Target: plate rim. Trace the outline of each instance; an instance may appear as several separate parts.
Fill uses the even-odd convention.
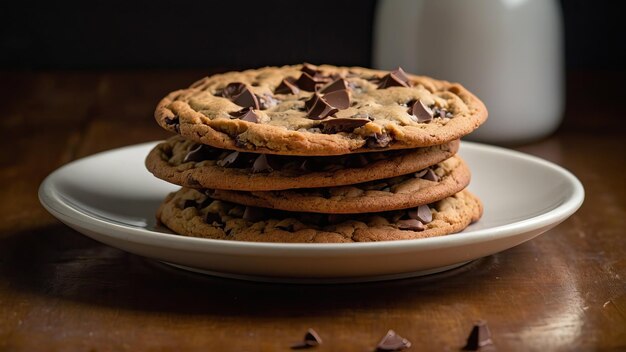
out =
[[[551,169],[564,178],[572,189],[561,204],[550,210],[527,219],[488,228],[473,230],[456,234],[418,239],[372,242],[344,243],[282,243],[231,241],[190,237],[158,232],[143,228],[128,226],[98,218],[77,209],[63,200],[53,186],[55,181],[63,171],[75,165],[104,155],[123,151],[127,149],[144,148],[155,145],[161,141],[151,141],[112,149],[74,160],[58,168],[47,176],[39,186],[38,194],[40,202],[51,214],[66,224],[71,223],[116,239],[159,247],[164,246],[174,249],[199,252],[218,251],[222,253],[251,254],[259,255],[259,249],[266,254],[318,254],[322,252],[326,254],[358,254],[365,250],[372,254],[391,251],[400,252],[460,246],[481,242],[491,239],[501,239],[516,235],[521,231],[526,232],[534,231],[550,225],[556,226],[575,212],[583,203],[585,196],[583,185],[570,171],[559,165],[535,156],[502,147],[467,141],[462,141],[461,148],[471,148],[480,152],[485,151],[521,159]]]

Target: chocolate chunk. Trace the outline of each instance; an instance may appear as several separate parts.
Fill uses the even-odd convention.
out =
[[[427,224],[431,222],[432,220],[432,213],[430,207],[427,205],[419,205],[417,209],[417,217],[423,224]]]
[[[463,348],[463,350],[473,351],[477,351],[482,347],[492,344],[491,335],[489,328],[484,320],[480,320],[475,323],[467,339],[467,343]]]
[[[218,161],[217,160],[217,165],[223,167],[227,167],[235,162],[239,156],[240,153],[238,151],[234,151],[226,156],[226,157]]]
[[[320,90],[321,93],[329,93],[335,91],[344,90],[348,90],[349,88],[348,82],[342,78],[340,78],[327,85]]]
[[[419,220],[413,219],[408,219],[404,220],[397,220],[396,224],[400,230],[422,231],[424,230],[424,226],[423,225]]]
[[[416,208],[410,210],[409,209],[407,213],[410,218],[413,219],[419,220],[422,224],[426,224],[431,222],[432,220],[432,213],[428,205],[421,205]]]
[[[180,123],[179,118],[180,117],[176,116],[172,118],[165,118],[164,121],[167,125],[173,125],[176,132],[176,133],[180,133]]]
[[[245,149],[248,148],[249,143],[246,141],[241,139],[241,138],[238,134],[235,138],[235,145],[236,147]]]
[[[426,172],[422,177],[423,179],[435,182],[439,181],[439,178],[432,169],[428,168],[426,171]]]
[[[219,214],[211,212],[208,212],[205,217],[204,219],[205,223],[218,227],[224,227],[224,225]]]
[[[302,67],[301,70],[301,71],[310,75],[310,76],[314,76],[318,74],[319,72],[319,71],[316,66],[313,65],[305,62]]]
[[[291,346],[291,349],[303,349],[317,346],[323,343],[321,338],[316,331],[311,328],[309,328],[306,333],[304,337],[302,342],[299,342]]]
[[[392,213],[391,212],[391,217],[387,220],[391,223],[395,223],[401,219],[405,215],[404,211],[397,211]]]
[[[311,104],[308,100],[306,104],[305,102],[305,107],[307,104],[311,107],[308,110],[307,117],[314,120],[320,120],[332,115],[339,111],[338,109],[330,105],[324,98],[319,96],[316,93],[313,98]]]
[[[383,148],[387,146],[391,142],[392,138],[386,133],[375,133],[374,135],[370,136],[367,140],[367,147],[372,148]]]
[[[316,92],[316,93],[313,94],[310,99],[306,100],[304,105],[306,110],[309,111],[321,97],[321,95]]]
[[[174,118],[170,118],[166,117],[164,120],[167,125],[172,125],[179,124],[179,117],[177,116],[172,117]]]
[[[278,104],[278,100],[276,100],[272,95],[266,93],[260,96],[258,95],[256,96],[261,110],[265,110],[273,107],[277,105]]]
[[[256,96],[252,92],[244,83],[238,82],[234,82],[227,85],[222,92],[222,96],[230,100],[234,103],[245,108],[246,107],[251,107],[255,109],[259,109],[259,103]]]
[[[426,174],[429,169],[427,168],[414,173],[414,177],[417,178],[421,178]]]
[[[341,132],[351,132],[355,129],[364,125],[371,121],[367,119],[343,118],[335,118],[333,119],[325,120],[321,122],[322,128],[322,133],[331,134]]]
[[[397,334],[394,330],[389,330],[387,333],[378,344],[376,351],[400,351],[411,347],[411,342]]]
[[[284,79],[283,80],[275,90],[274,93],[277,94],[298,94],[300,90],[299,89],[296,84],[296,78],[292,77],[288,77]]]
[[[356,155],[351,155],[347,160],[346,166],[353,168],[358,168],[366,166],[369,162],[368,158],[365,155],[361,154],[354,154]]]
[[[267,157],[268,156],[264,154],[260,154],[255,160],[252,166],[252,173],[265,172],[269,172],[273,171],[273,168],[269,165]]]
[[[408,113],[415,117],[417,122],[430,122],[433,118],[433,111],[421,101],[417,100],[409,107]]]
[[[327,93],[322,96],[322,97],[327,103],[333,107],[341,110],[346,109],[350,106],[350,98],[347,90],[338,90]]]
[[[383,77],[378,85],[378,89],[384,89],[390,87],[396,86],[403,87],[409,87],[409,78],[406,74],[402,69],[403,68],[398,67],[398,69],[391,72]]]
[[[295,85],[296,83],[297,87],[305,91],[314,92],[316,91],[317,84],[318,85],[323,83],[323,81],[316,80],[314,77],[305,72],[303,72],[300,77],[296,80]]]
[[[248,221],[255,222],[262,220],[266,217],[262,209],[256,207],[246,206],[246,207],[243,214],[243,219]]]
[[[193,200],[187,199],[183,204],[183,209],[190,208],[190,207],[195,208],[196,208],[197,204],[195,200]]]
[[[203,209],[208,206],[213,202],[213,199],[209,197],[206,197],[203,201],[197,204],[197,209]],[[207,194],[206,191],[205,194]]]
[[[453,114],[445,109],[446,108],[441,108],[435,107],[432,109],[433,111],[434,116],[438,116],[441,118],[452,118],[453,116]]]
[[[349,96],[346,90],[339,90],[341,91],[336,91],[323,95],[318,94],[317,92],[313,94],[311,98],[305,102],[305,107],[308,112],[307,116],[312,119],[322,119],[335,113],[340,109],[346,109],[349,105]]]
[[[231,116],[236,117],[242,120],[255,123],[259,123],[260,119],[258,115],[254,112],[253,108],[249,107],[247,107],[238,111],[229,113]]]
[[[201,161],[206,160],[215,154],[216,150],[206,145],[200,144],[196,144],[185,156],[182,163],[193,162],[197,162]]]
[[[310,327],[304,337],[304,341],[310,343],[308,344],[313,344],[318,345],[322,344],[322,340],[318,333],[313,329],[311,328]]]

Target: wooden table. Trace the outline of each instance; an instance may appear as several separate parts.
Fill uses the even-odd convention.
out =
[[[566,123],[554,136],[517,149],[551,160],[574,172],[586,187],[586,201],[576,214],[556,228],[531,241],[450,272],[427,277],[379,283],[322,286],[262,284],[215,278],[186,273],[90,240],[60,223],[39,206],[36,189],[45,176],[68,161],[105,150],[169,136],[153,122],[152,111],[159,98],[169,91],[186,85],[205,74],[199,71],[85,72],[0,72],[2,84],[0,99],[1,148],[0,195],[0,351],[187,351],[286,351],[312,326],[325,340],[318,350],[371,351],[389,328],[412,341],[414,351],[460,350],[475,319],[486,319],[498,351],[626,350],[626,135],[622,82],[625,75],[577,74],[569,76]]]

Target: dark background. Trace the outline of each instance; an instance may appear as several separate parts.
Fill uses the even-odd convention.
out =
[[[328,0],[306,1],[267,0],[263,1],[112,1],[38,1],[4,2],[0,7],[2,18],[0,24],[0,69],[53,69],[220,68],[227,69],[298,63],[303,61],[341,65],[371,66],[372,23],[376,0],[350,1]],[[624,70],[626,61],[626,41],[623,28],[624,18],[620,1],[562,0],[566,39],[566,63],[568,70]]]

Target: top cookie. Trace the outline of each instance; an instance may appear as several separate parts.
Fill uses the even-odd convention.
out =
[[[271,154],[300,155],[338,155],[350,153],[421,147],[442,144],[459,138],[471,132],[486,120],[487,112],[482,102],[459,84],[406,74],[400,69],[390,72],[354,67],[316,66],[305,64],[296,66],[273,67],[214,75],[196,82],[189,88],[172,92],[159,103],[155,112],[155,118],[162,127],[200,143],[233,150]]]

